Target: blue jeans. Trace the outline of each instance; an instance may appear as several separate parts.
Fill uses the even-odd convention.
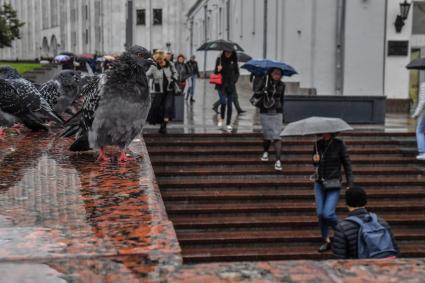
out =
[[[197,76],[195,75],[193,76],[191,76],[189,80],[190,80],[190,85],[188,89],[188,96],[191,96],[193,98],[195,92],[196,82]]]
[[[233,102],[235,96],[236,90],[235,86],[222,86],[224,87],[218,89],[219,99],[220,97],[221,111],[221,118],[224,120],[226,112],[226,107],[227,109],[227,114],[226,125],[230,125],[231,123],[232,114]]]
[[[329,235],[329,231],[328,227],[331,226],[334,230],[338,223],[338,219],[336,215],[336,208],[339,200],[340,194],[340,190],[335,190],[327,191],[323,190],[322,185],[316,182],[314,185],[314,189],[316,206],[316,211],[323,240],[327,239]]]
[[[418,150],[419,153],[425,153],[425,115],[423,114],[421,114],[418,118],[417,123],[416,134]]]

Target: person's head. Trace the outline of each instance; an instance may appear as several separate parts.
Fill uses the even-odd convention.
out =
[[[349,211],[352,211],[360,208],[364,208],[366,206],[367,202],[367,194],[365,190],[362,187],[358,186],[354,186],[345,191],[345,197],[346,205]]]
[[[196,56],[194,55],[193,54],[190,58],[191,61],[195,61],[196,60]]]
[[[270,71],[270,76],[272,80],[276,81],[280,81],[282,79],[283,73],[282,75],[282,70],[277,68],[275,68]]]
[[[183,54],[179,54],[181,55],[178,55],[177,60],[178,63],[184,63],[186,58],[185,57]]]
[[[237,55],[235,51],[223,51],[222,56],[221,54],[221,59],[223,60],[230,61],[236,63],[237,63],[238,59],[237,61]]]
[[[163,66],[165,64],[166,56],[165,52],[162,50],[156,50],[153,56],[153,59],[161,66]]]
[[[334,136],[334,134],[332,133],[325,133],[323,134],[322,135],[322,139],[326,140],[327,141],[333,138]]]
[[[166,51],[165,54],[165,59],[170,62],[172,62],[173,59],[173,55],[170,51]]]

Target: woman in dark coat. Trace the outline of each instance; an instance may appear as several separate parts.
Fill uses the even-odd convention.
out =
[[[231,123],[232,113],[232,108],[233,100],[236,94],[236,84],[239,78],[239,69],[236,52],[227,51],[223,51],[222,55],[216,60],[215,73],[218,74],[222,74],[223,80],[222,85],[216,85],[217,90],[220,98],[221,110],[221,118],[217,126],[222,127],[224,119],[226,118],[226,130],[231,133],[232,129]],[[226,107],[227,109],[227,118],[226,115]]]
[[[329,225],[335,230],[338,223],[338,219],[336,215],[336,208],[339,200],[341,187],[341,166],[344,167],[348,188],[353,185],[353,180],[351,162],[346,145],[342,140],[335,138],[335,134],[327,133],[329,134],[323,134],[321,139],[317,141],[314,147],[313,158],[313,162],[317,170],[316,178],[314,188],[316,207],[316,211],[319,223],[322,238],[324,242],[319,248],[319,252],[325,252],[331,248],[331,242],[329,236]]]
[[[178,78],[176,70],[173,63],[166,60],[164,51],[158,50],[153,57],[155,63],[151,65],[146,73],[147,76],[150,80],[151,92],[154,96],[150,112],[147,119],[150,124],[160,124],[159,134],[167,134],[167,125],[174,117],[174,96],[177,92],[181,92],[177,85]]]
[[[177,60],[175,63],[175,67],[177,72],[178,82],[180,88],[183,93],[186,88],[187,82],[187,81],[191,76],[192,71],[189,65],[185,62],[186,57],[185,59],[184,55],[180,54],[177,58]]]
[[[261,158],[262,161],[267,162],[269,159],[269,149],[271,144],[274,143],[276,154],[275,170],[282,171],[281,156],[282,141],[280,135],[283,128],[283,120],[285,84],[281,81],[282,77],[282,71],[279,69],[272,69],[267,76],[256,79],[256,83],[254,85],[254,91],[257,97],[261,96],[261,101],[258,106],[260,110],[260,117],[263,133],[263,144],[264,152]]]

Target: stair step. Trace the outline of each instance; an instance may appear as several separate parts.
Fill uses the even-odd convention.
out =
[[[254,203],[250,202],[244,203],[197,203],[175,202],[169,202],[166,204],[167,210],[169,214],[175,214],[179,213],[183,214],[206,213],[241,213],[266,212],[270,213],[281,212],[314,212],[316,207],[313,201],[266,202]],[[375,199],[367,204],[372,211],[397,211],[401,212],[406,211],[422,211],[425,206],[425,200],[401,201],[378,201]],[[336,209],[341,212],[347,208],[340,202]]]
[[[194,232],[190,231],[184,232],[178,232],[177,235],[179,242],[183,245],[208,244],[220,245],[221,244],[230,244],[253,243],[257,242],[262,243],[270,242],[274,243],[279,242],[288,242],[289,245],[295,238],[299,242],[305,241],[316,242],[321,242],[322,240],[318,229],[312,230],[299,230],[269,231],[252,231],[248,230],[230,231],[212,231]],[[393,233],[398,241],[405,240],[425,240],[425,231],[421,230],[405,229],[393,229]]]
[[[274,215],[262,216],[253,216],[249,215],[239,216],[224,216],[216,217],[198,216],[176,215],[169,215],[176,229],[206,229],[229,228],[241,228],[245,227],[252,228],[256,227],[261,228],[272,227],[276,228],[283,227],[292,227],[297,226],[308,227],[317,226],[317,216],[293,215],[278,216]],[[390,225],[425,225],[425,215],[421,213],[413,214],[401,214],[393,215],[382,213],[379,215],[384,218]]]
[[[314,194],[311,187],[303,190],[282,190],[255,189],[221,189],[209,189],[204,190],[196,189],[178,190],[174,189],[170,190],[163,190],[161,194],[164,201],[181,201],[185,200],[196,201],[202,201],[211,200],[215,201],[224,200],[257,200],[280,199],[284,200],[291,199],[314,199]],[[389,189],[375,189],[367,188],[368,196],[370,198],[383,198],[381,199],[398,197],[409,198],[425,198],[425,188],[399,189],[401,188]],[[344,195],[340,196],[343,200]]]
[[[208,146],[228,146],[232,147],[239,146],[246,147],[253,146],[262,147],[263,141],[260,139],[251,139],[235,140],[221,139],[199,140],[170,139],[165,140],[163,139],[157,140],[149,139],[145,141],[148,146],[174,147],[191,146],[203,147]],[[397,140],[393,139],[384,139],[372,140],[368,139],[362,140],[354,139],[356,140],[344,140],[345,144],[350,147],[357,146],[380,146],[389,145],[393,146],[406,145],[416,145],[416,141],[414,139],[402,141]],[[315,141],[311,140],[288,140],[284,139],[282,142],[283,147],[300,146],[307,146],[312,147]]]
[[[183,249],[183,257],[185,263],[198,262],[251,261],[276,260],[292,260],[301,258],[305,259],[314,260],[332,259],[332,253],[326,253],[322,254],[317,252],[317,245],[307,245],[300,247],[285,246],[265,247],[246,247],[232,248],[210,247],[205,248],[195,247],[187,247]],[[425,244],[400,244],[399,246],[402,257],[425,257]]]
[[[187,188],[200,187],[224,187],[235,186],[240,187],[273,186],[280,188],[289,188],[312,185],[312,183],[306,175],[304,178],[291,178],[284,176],[270,176],[267,178],[256,178],[253,176],[249,179],[243,176],[238,177],[232,176],[233,177],[221,178],[181,178],[175,179],[171,178],[167,179],[163,178],[159,180],[160,188],[178,188],[183,187]],[[355,181],[357,185],[368,186],[404,186],[425,185],[425,177],[419,176],[415,178],[388,178],[390,177],[382,178],[356,178]]]
[[[265,163],[260,160],[260,154],[254,157],[250,156],[234,156],[229,153],[228,155],[224,156],[186,156],[183,158],[179,156],[149,156],[154,167],[163,165],[178,166],[193,165],[191,166],[202,165],[262,165]],[[360,164],[410,164],[425,164],[425,162],[418,162],[413,156],[407,157],[400,154],[397,156],[372,156],[368,155],[364,156],[351,156],[351,158],[353,165]],[[311,153],[309,156],[302,156],[296,155],[289,156],[283,155],[282,158],[284,164],[307,164],[311,165],[312,161]],[[273,164],[275,161],[270,161],[265,164]]]
[[[217,175],[253,175],[273,174],[296,175],[306,175],[314,173],[314,169],[313,166],[283,166],[283,172],[275,171],[273,166],[263,164],[260,166],[256,166],[248,167],[243,165],[237,166],[224,166],[220,167],[216,166],[206,166],[202,167],[198,166],[194,167],[193,166],[184,168],[175,166],[158,166],[155,170],[155,174],[157,177],[168,176],[194,176]],[[413,167],[389,167],[364,166],[360,167],[353,167],[353,175],[403,175],[420,174],[423,172],[418,169]]]
[[[165,138],[172,139],[179,139],[183,138],[196,139],[216,138],[220,139],[225,138],[234,138],[238,139],[253,138],[262,138],[262,133],[243,133],[233,134],[213,133],[175,134],[168,134],[165,136],[161,134],[151,133],[153,134],[144,134],[145,139],[156,139],[160,140]],[[367,131],[355,130],[357,131],[346,132],[339,134],[339,137],[351,137],[355,138],[364,137],[369,137],[373,138],[378,137],[415,137],[415,133],[411,132],[391,132],[371,131]],[[314,140],[313,136],[311,140]]]
[[[198,147],[194,146],[180,147],[172,147],[166,146],[162,147],[156,146],[149,149],[149,154],[154,156],[159,155],[163,156],[164,155],[197,155],[202,154],[206,155],[219,154],[227,154],[231,153],[233,155],[244,154],[242,155],[251,154],[261,154],[263,151],[262,147],[242,147],[218,146]],[[368,146],[366,147],[353,147],[348,150],[350,154],[381,154],[389,155],[400,154],[404,152],[402,149],[393,147],[372,147]],[[307,154],[312,155],[313,149],[312,147],[303,147],[297,146],[290,149],[286,148],[281,149],[283,154]]]

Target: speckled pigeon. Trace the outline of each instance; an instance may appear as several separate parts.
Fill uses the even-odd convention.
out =
[[[42,98],[40,93],[32,83],[21,77],[19,75],[16,70],[10,67],[0,67],[0,110],[19,119],[25,126],[35,131],[46,130],[48,129],[43,125],[43,119],[50,119],[62,125],[63,121],[52,109],[47,102],[47,101]]]
[[[81,77],[80,73],[72,70],[63,70],[51,80],[42,85],[39,89],[42,96],[49,104],[56,113],[62,113],[66,111],[69,106],[76,100],[79,94],[80,90],[80,83]]]
[[[71,151],[86,151],[92,149],[100,149],[100,154],[98,160],[103,161],[109,160],[104,151],[104,147],[108,145],[113,145],[118,146],[121,150],[119,160],[123,162],[127,161],[126,148],[131,142],[142,130],[150,108],[151,101],[147,79],[143,68],[145,60],[125,51],[113,64],[113,68],[109,70],[103,75],[98,77],[99,82],[94,81],[90,89],[95,90],[87,94],[82,110],[70,119],[70,123],[65,131],[64,136],[70,136],[76,133],[77,139],[70,148]],[[80,120],[77,127],[74,120]]]

